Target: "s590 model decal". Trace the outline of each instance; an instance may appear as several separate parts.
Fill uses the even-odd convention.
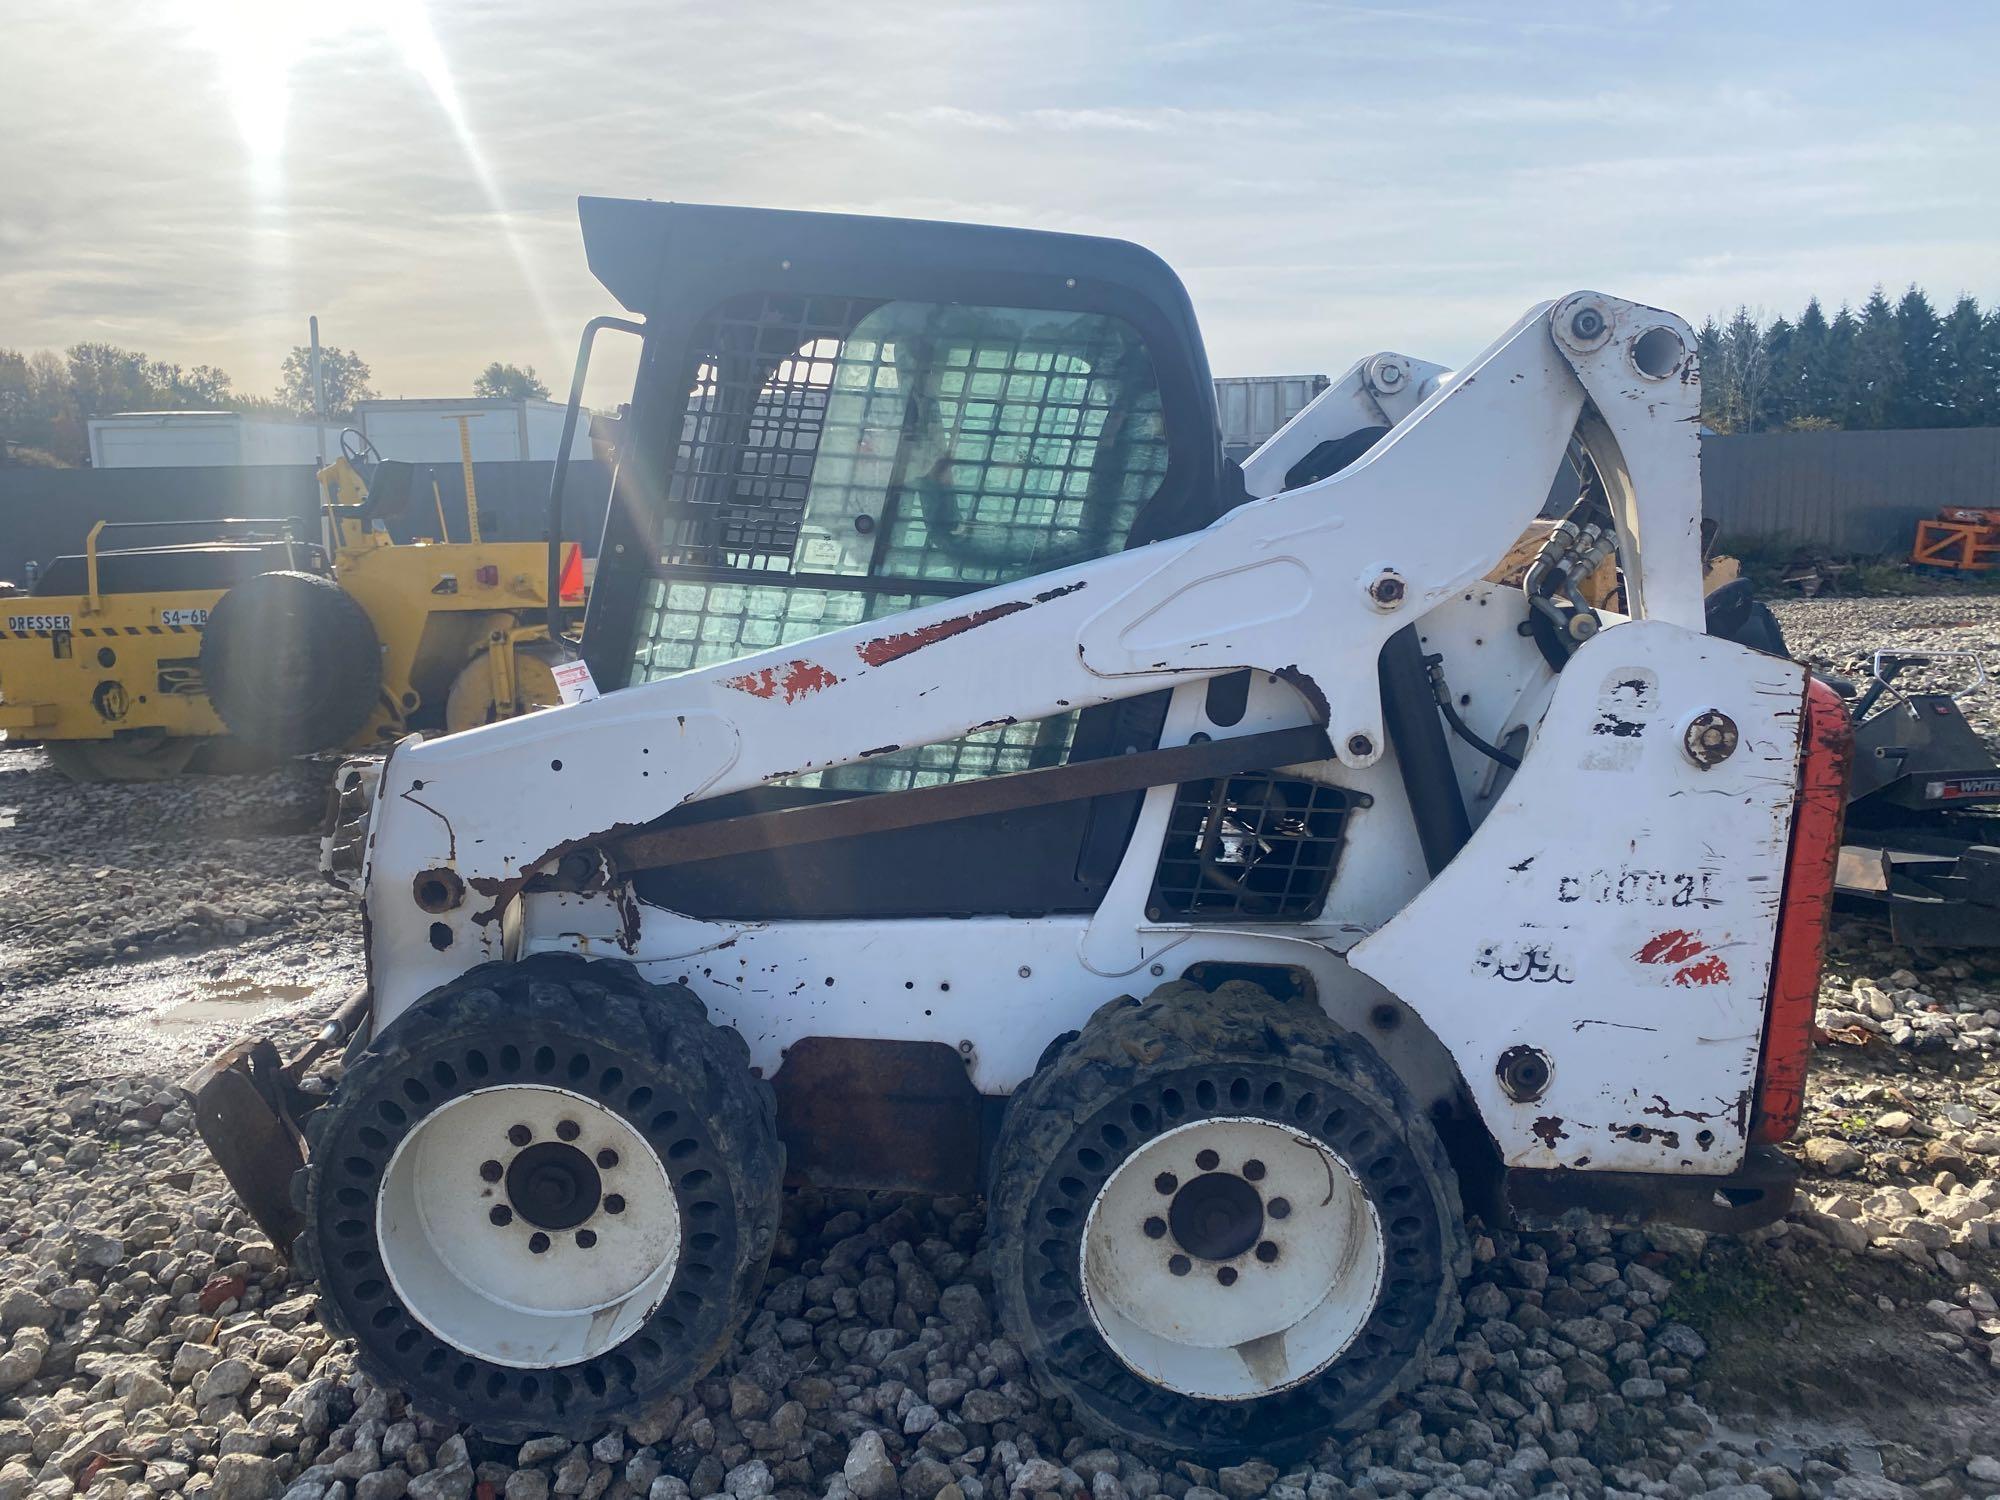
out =
[[[1514,945],[1490,944],[1482,947],[1473,965],[1477,972],[1513,983],[1527,982],[1569,984],[1575,981],[1570,965],[1558,961],[1549,947],[1542,945]]]

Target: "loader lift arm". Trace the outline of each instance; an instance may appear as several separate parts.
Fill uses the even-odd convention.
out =
[[[1327,481],[1234,508],[1204,529],[897,616],[892,631],[868,622],[631,689],[509,731],[507,752],[536,758],[521,813],[501,829],[482,826],[479,763],[503,748],[493,736],[402,749],[386,768],[373,856],[371,911],[377,1004],[385,1017],[470,964],[504,954],[504,911],[536,872],[567,851],[652,822],[692,798],[708,799],[882,752],[882,725],[893,724],[899,745],[929,745],[1002,720],[1029,721],[1249,667],[1281,675],[1299,691],[1298,721],[1324,724],[1341,764],[1356,771],[1378,762],[1386,745],[1374,665],[1388,636],[1482,574],[1535,513],[1580,418],[1625,538],[1636,615],[1701,628],[1691,334],[1671,315],[1583,292],[1534,310],[1360,460]],[[475,896],[451,913],[429,913],[393,893],[434,868],[454,868]],[[616,585],[599,584],[587,648],[601,680],[619,668],[602,653],[629,649],[615,625]],[[1649,371],[1631,353],[1664,341],[1681,353]],[[608,538],[630,534],[632,509],[619,505]],[[1462,455],[1488,454],[1474,482]]]

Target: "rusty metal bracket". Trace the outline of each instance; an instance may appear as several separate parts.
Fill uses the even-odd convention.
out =
[[[1787,1155],[1769,1146],[1752,1146],[1740,1170],[1726,1176],[1608,1171],[1508,1169],[1501,1188],[1506,1208],[1519,1227],[1526,1229],[1561,1228],[1579,1211],[1629,1225],[1663,1221],[1716,1233],[1742,1233],[1784,1217],[1793,1199],[1798,1167]]]
[[[212,1056],[181,1084],[193,1098],[197,1129],[231,1186],[282,1255],[287,1254],[304,1224],[290,1197],[292,1179],[306,1158],[298,1117],[313,1102],[299,1091],[297,1080],[316,1059],[351,1035],[367,1014],[371,995],[364,985],[349,996],[308,1045],[287,1064],[268,1037],[242,1039]]]
[[[623,871],[646,869],[958,819],[1330,759],[1333,748],[1322,726],[1301,726],[983,778],[651,830],[617,837],[603,845]]]

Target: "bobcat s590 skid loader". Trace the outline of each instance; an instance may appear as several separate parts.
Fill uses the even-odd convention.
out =
[[[1470,1210],[1544,1223],[1574,1208],[1740,1228],[1783,1212],[1791,1178],[1773,1146],[1796,1122],[1844,780],[1845,714],[1798,666],[1704,632],[1693,337],[1679,317],[1588,291],[1536,307],[1455,376],[1388,355],[1359,364],[1241,470],[1221,460],[1207,364],[1187,297],[1165,264],[1131,244],[1050,233],[726,208],[585,199],[588,258],[644,342],[584,639],[600,697],[346,766],[326,861],[365,901],[369,975],[338,1091],[305,1122],[298,1256],[371,1374],[494,1435],[591,1431],[690,1385],[723,1354],[761,1290],[785,1181],[986,1194],[998,1309],[1043,1386],[1101,1430],[1210,1457],[1290,1449],[1369,1419],[1456,1329]],[[1584,481],[1517,586],[1483,583],[1569,461]],[[1630,617],[1583,604],[1576,583],[1615,552]]]

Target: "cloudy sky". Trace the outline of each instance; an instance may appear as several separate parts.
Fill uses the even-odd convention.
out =
[[[220,364],[244,390],[265,392],[314,311],[328,341],[363,353],[385,395],[458,395],[487,359],[532,363],[559,386],[583,319],[614,308],[583,267],[573,198],[590,193],[955,218],[1121,235],[1161,251],[1191,286],[1218,373],[1334,371],[1379,347],[1460,362],[1533,302],[1586,284],[1702,316],[1740,304],[1791,313],[1808,294],[1859,301],[1876,282],[2000,301],[1999,7],[1607,1],[1390,6],[1315,0],[1005,0],[742,5],[672,0],[311,0],[0,0],[0,346],[34,348],[105,339],[180,362]],[[592,399],[614,401],[621,371],[607,366]]]

